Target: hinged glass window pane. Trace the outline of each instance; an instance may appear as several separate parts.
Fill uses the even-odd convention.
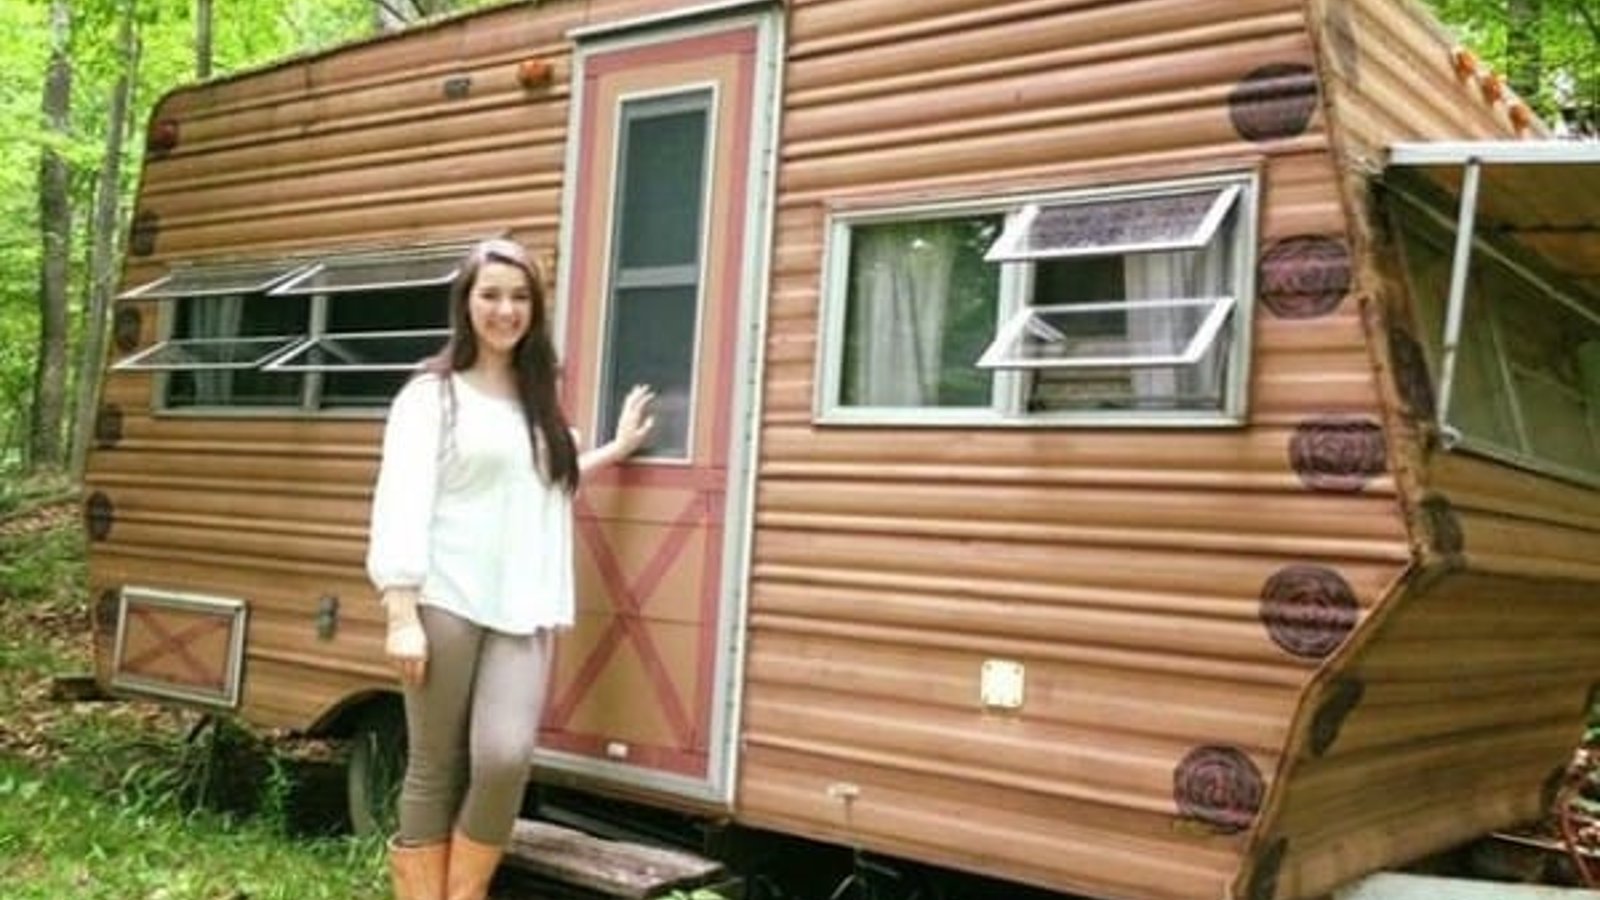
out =
[[[1071,304],[1022,308],[1009,319],[978,361],[980,368],[1021,369],[1072,368],[1143,368],[1193,364],[1207,354],[1236,302],[1232,297]]]
[[[1076,202],[1030,203],[1013,216],[986,255],[987,262],[1014,261],[1169,250],[1198,249],[1208,244],[1240,194],[1240,185],[1228,185],[1195,191],[1115,197]]]
[[[703,257],[702,232],[706,200],[708,155],[715,149],[712,139],[714,94],[709,90],[693,90],[678,94],[626,100],[620,104],[612,251],[599,417],[599,440],[609,439],[627,393],[633,384],[650,384],[655,390],[656,431],[637,456],[644,458],[684,458],[691,455]]]
[[[294,345],[305,340],[302,336],[269,336],[264,337],[196,338],[173,339],[153,346],[115,364],[112,369],[119,371],[181,371],[248,370],[260,367]]]
[[[401,372],[415,370],[421,361],[438,350],[450,334],[447,328],[417,331],[376,332],[322,335],[275,359],[264,367],[267,372]]]
[[[185,297],[221,296],[251,294],[266,291],[307,267],[304,261],[291,262],[280,261],[265,263],[214,265],[201,265],[179,268],[158,279],[123,293],[117,299],[169,299]]]
[[[467,248],[459,246],[404,254],[337,257],[322,261],[270,291],[276,295],[301,295],[447,285],[455,279],[464,262]]]

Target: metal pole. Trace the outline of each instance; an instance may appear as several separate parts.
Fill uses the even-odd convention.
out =
[[[1465,165],[1457,224],[1457,230],[1441,355],[1441,373],[1437,411],[1437,423],[1447,446],[1454,445],[1460,434],[1447,424],[1452,396],[1457,354],[1464,312],[1466,284],[1469,273],[1482,161],[1475,157],[1469,157]]]

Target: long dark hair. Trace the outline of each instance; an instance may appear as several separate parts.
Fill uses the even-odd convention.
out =
[[[480,271],[486,263],[495,262],[518,268],[527,279],[531,301],[529,329],[513,349],[511,361],[515,387],[535,451],[535,466],[542,466],[546,480],[575,492],[579,482],[578,451],[557,398],[558,371],[545,308],[545,297],[538,269],[519,243],[506,239],[490,239],[474,247],[450,288],[451,337],[443,350],[424,362],[424,370],[441,376],[468,369],[477,361],[479,347],[469,314],[469,301]]]

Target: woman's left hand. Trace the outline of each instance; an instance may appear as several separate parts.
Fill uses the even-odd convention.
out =
[[[645,443],[655,427],[655,418],[650,412],[650,405],[655,397],[653,390],[647,385],[634,385],[625,397],[623,406],[618,418],[613,443],[620,459],[629,456]]]

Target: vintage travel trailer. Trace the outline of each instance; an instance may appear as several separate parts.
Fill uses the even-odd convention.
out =
[[[642,455],[584,485],[578,503],[581,622],[561,639],[535,779],[574,791],[1074,894],[1131,900],[1304,899],[1539,814],[1581,733],[1599,674],[1600,467],[1600,147],[1544,140],[1543,126],[1411,0],[771,0],[551,0],[507,5],[172,92],[152,116],[85,500],[99,676],[110,689],[213,707],[271,726],[355,738],[356,797],[385,785],[374,760],[395,741],[393,680],[381,657],[381,615],[361,567],[384,405],[413,365],[441,343],[447,285],[471,241],[507,233],[534,248],[546,270],[570,417],[601,439],[627,384],[648,380],[661,392],[661,430]]]

